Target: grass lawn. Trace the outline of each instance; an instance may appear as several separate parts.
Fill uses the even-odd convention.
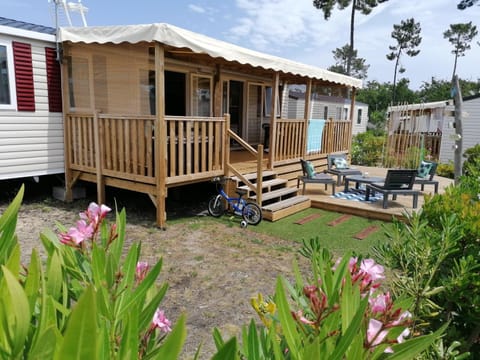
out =
[[[318,238],[321,246],[340,256],[347,251],[350,251],[357,254],[368,255],[372,246],[386,241],[385,231],[389,231],[393,227],[391,223],[368,219],[356,216],[351,216],[345,221],[334,226],[328,225],[333,221],[345,215],[344,214],[311,208],[279,220],[275,222],[263,221],[257,226],[248,226],[249,230],[300,243],[304,239]],[[378,229],[371,233],[362,240],[356,239],[355,236],[365,229],[375,225]],[[312,219],[301,224],[296,223],[297,221],[308,218]],[[238,226],[238,221],[232,221],[232,223]],[[223,219],[228,222],[228,217],[224,216]]]

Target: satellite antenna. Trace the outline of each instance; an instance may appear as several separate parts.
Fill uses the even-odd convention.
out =
[[[54,17],[56,32],[57,41],[56,44],[57,61],[61,62],[61,49],[60,45],[58,41],[58,37],[60,25],[60,18],[62,14],[65,20],[66,18],[66,23],[69,26],[74,26],[72,21],[71,12],[79,12],[81,20],[83,26],[87,28],[87,23],[85,13],[88,12],[88,8],[83,5],[80,0],[77,1],[77,3],[71,2],[66,3],[66,0],[48,0],[49,3],[54,5]]]
[[[65,0],[48,0],[49,2],[54,4],[55,23],[57,30],[60,25],[60,18],[63,14],[63,16],[66,21],[66,25],[70,26],[74,26],[72,19],[72,13],[79,13],[81,21],[82,26],[86,27],[87,23],[85,14],[89,9],[82,4],[81,0],[77,0],[77,2],[68,2]]]

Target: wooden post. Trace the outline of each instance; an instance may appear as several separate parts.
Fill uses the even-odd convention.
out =
[[[68,69],[68,64],[62,58],[61,67],[62,100],[63,112],[64,152],[65,189],[65,201],[69,202],[73,201],[73,191],[72,189],[74,184],[73,173],[71,168],[72,158],[71,160],[72,153],[71,144],[72,146],[71,129],[71,123],[68,115],[70,108],[69,98]],[[65,55],[69,45],[65,44]],[[61,54],[57,54],[58,57]]]
[[[224,116],[225,120],[224,125],[224,136],[223,134],[224,142],[224,161],[223,166],[224,176],[228,177],[230,173],[230,138],[229,134],[230,124],[230,114],[226,113]]]
[[[311,116],[311,101],[312,85],[312,81],[310,78],[307,83],[306,91],[305,96],[304,121],[305,120],[304,128],[304,132],[302,135],[302,139],[307,139],[308,133],[308,126]],[[303,148],[302,146],[301,153],[301,157],[305,157],[307,144],[307,141],[304,141]]]
[[[166,226],[166,200],[167,194],[166,187],[167,165],[167,148],[166,133],[165,110],[165,101],[164,88],[165,84],[164,67],[164,48],[157,41],[155,44],[155,66],[156,106],[156,114],[154,134],[155,138],[155,147],[154,151],[155,155],[156,196],[157,224],[163,230]]]
[[[259,144],[257,150],[258,151],[257,158],[257,172],[256,193],[256,201],[257,203],[261,208],[262,204],[262,200],[263,178],[262,171],[263,167],[263,154],[264,148],[262,144]]]
[[[103,152],[103,143],[102,139],[104,138],[99,121],[98,111],[95,111],[94,116],[94,137],[95,157],[96,171],[97,193],[97,204],[105,204],[105,187],[104,180],[102,172],[104,167],[103,160],[104,159]]]
[[[355,110],[356,87],[353,87],[351,93],[350,113],[350,136],[347,143],[348,152],[351,156],[351,148],[353,133],[354,114]]]
[[[280,81],[278,72],[276,72],[273,77],[272,92],[272,96],[270,112],[270,134],[269,145],[268,168],[273,170],[273,165],[275,160],[276,144],[276,111],[278,105],[278,101],[279,93],[278,95],[279,87],[279,83]]]

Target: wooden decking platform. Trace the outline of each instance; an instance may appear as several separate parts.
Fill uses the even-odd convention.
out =
[[[424,201],[424,194],[433,194],[433,186],[426,186],[424,190],[419,197],[418,206],[415,210],[412,207],[412,197],[399,195],[395,201],[389,199],[387,210],[382,208],[382,201],[378,201],[374,203],[367,203],[359,201],[345,200],[332,197],[330,190],[325,191],[323,184],[307,184],[305,195],[311,199],[311,207],[369,218],[387,221],[392,221],[393,217],[404,219],[406,214],[418,211],[422,208]],[[385,177],[387,169],[367,167],[358,167],[363,173],[368,172],[369,176],[374,176]],[[435,179],[439,181],[439,193],[443,193],[445,188],[454,182],[454,180],[435,176]],[[337,192],[344,191],[343,184],[337,188]],[[414,185],[414,187],[420,189],[420,185]]]

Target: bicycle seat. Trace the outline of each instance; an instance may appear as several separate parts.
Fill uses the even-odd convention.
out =
[[[247,194],[247,190],[245,189],[236,189],[236,193],[240,196],[242,196],[246,194]]]

